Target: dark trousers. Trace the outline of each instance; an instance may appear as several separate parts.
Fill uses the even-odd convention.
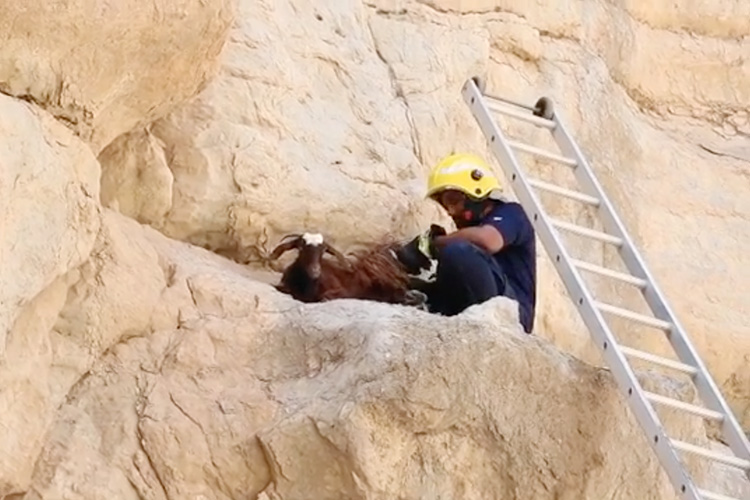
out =
[[[517,301],[516,297],[508,283],[504,271],[494,258],[486,252],[471,243],[464,241],[456,241],[448,244],[439,251],[437,274],[436,280],[433,284],[432,293],[429,293],[430,311],[450,316],[461,312],[471,305],[477,304],[499,295],[503,295]]]

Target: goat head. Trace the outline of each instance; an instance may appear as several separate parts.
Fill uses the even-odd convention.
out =
[[[328,242],[324,241],[323,236],[318,233],[306,233],[302,234],[294,234],[286,235],[272,252],[269,256],[269,260],[276,260],[284,253],[290,250],[295,249],[299,250],[310,249],[306,259],[313,263],[317,263],[321,253],[328,253],[335,257],[344,268],[351,270],[352,266],[348,259],[339,251],[331,246]]]
[[[278,259],[281,255],[288,251],[292,249],[297,249],[301,248],[304,242],[302,235],[298,234],[291,234],[283,237],[281,241],[273,250],[268,257],[269,260],[274,260]]]

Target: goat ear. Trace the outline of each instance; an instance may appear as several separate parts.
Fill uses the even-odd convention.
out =
[[[287,241],[283,241],[278,245],[274,249],[267,259],[271,260],[275,260],[279,258],[282,254],[294,248],[299,248],[302,243],[302,238],[298,235],[291,235],[284,238],[285,239],[294,236],[294,238]]]
[[[326,242],[323,243],[326,252],[330,253],[332,255],[337,258],[342,265],[349,269],[352,267],[350,261],[340,252],[334,248]]]

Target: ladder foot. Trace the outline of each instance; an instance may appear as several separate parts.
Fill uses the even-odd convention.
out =
[[[548,120],[552,119],[554,115],[553,103],[550,98],[545,97],[541,97],[537,102],[534,109],[533,114]]]

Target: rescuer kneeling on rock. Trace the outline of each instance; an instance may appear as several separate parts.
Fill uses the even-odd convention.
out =
[[[526,333],[531,333],[534,324],[536,285],[535,231],[522,206],[505,198],[499,181],[491,172],[489,166],[478,156],[470,154],[454,154],[445,158],[434,167],[429,175],[426,197],[439,203],[453,219],[457,228],[456,232],[436,236],[432,230],[416,238],[422,251],[438,262],[436,277],[428,292],[431,312],[454,316],[470,306],[500,295],[518,301],[520,322]]]

